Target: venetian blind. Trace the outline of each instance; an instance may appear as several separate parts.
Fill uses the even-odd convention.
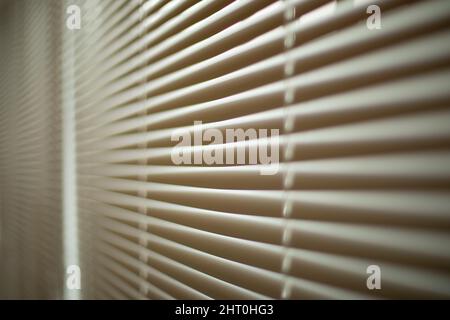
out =
[[[81,29],[68,31],[62,23],[63,37],[61,66],[63,102],[73,106],[74,179],[78,252],[82,283],[81,298],[134,299],[173,299],[450,298],[450,199],[449,195],[450,171],[450,90],[450,3],[446,0],[372,0],[368,1],[290,0],[76,0],[63,2],[61,11],[73,3],[81,9]],[[184,132],[193,137],[212,129],[225,136],[227,130],[279,130],[279,140],[258,135],[242,141],[186,146],[182,151],[191,159],[202,159],[205,153],[244,150],[247,161],[252,150],[270,147],[280,152],[276,174],[261,174],[262,164],[245,163],[220,164],[194,163],[175,164],[172,156],[178,141],[172,140],[174,132]],[[367,289],[368,268],[375,265],[381,270],[381,290]],[[18,117],[26,116],[21,123],[42,128],[42,122],[24,106]],[[2,167],[10,168],[16,156],[2,152]],[[370,18],[379,8],[381,27],[372,29]],[[19,214],[10,214],[19,230],[24,226]],[[39,158],[22,148],[17,152],[37,162]],[[9,137],[25,134],[21,126],[15,126]],[[2,151],[14,142],[2,134]],[[4,182],[1,193],[8,195],[11,189]],[[26,144],[31,148],[39,148],[30,137]],[[33,85],[44,85],[37,73]],[[32,186],[43,192],[38,182]],[[36,46],[43,46],[43,41],[36,40]]]
[[[62,147],[61,140],[61,49],[60,45],[61,33],[61,18],[62,7],[59,1],[28,1],[18,0],[0,2],[0,180],[0,298],[5,299],[56,299],[62,297],[64,274],[62,256],[62,221],[61,216],[62,204],[61,191],[62,187],[61,172]]]
[[[95,236],[96,247],[89,251],[95,277],[94,297],[125,298],[251,299],[256,298],[409,298],[450,296],[449,179],[449,99],[450,9],[448,1],[337,1],[306,0],[262,1],[131,1],[97,2],[102,8],[90,27],[83,27],[77,50],[77,159],[81,224],[87,228],[80,238]],[[175,165],[170,157],[176,142],[170,140],[174,130],[182,129],[194,134],[194,121],[203,121],[203,129],[280,129],[280,167],[275,175],[261,175],[259,165]],[[271,140],[259,138],[240,142],[188,147],[185,151],[194,155],[210,150],[267,145]],[[376,264],[382,271],[382,290],[367,290],[367,266]],[[367,5],[377,5],[381,10],[381,29],[369,30]]]

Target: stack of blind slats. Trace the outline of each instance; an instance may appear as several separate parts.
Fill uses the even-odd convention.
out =
[[[62,9],[58,1],[26,1],[20,0],[3,3],[0,14],[1,27],[0,92],[0,225],[1,229],[0,294],[1,298],[27,298],[54,299],[62,296],[64,274],[62,266],[61,191],[61,99],[60,74],[61,70],[60,47],[60,13]]]
[[[19,1],[17,15],[26,17],[22,25],[17,18],[2,21],[1,41],[9,44],[6,62],[2,62],[0,131],[3,246],[17,253],[3,266],[24,265],[13,274],[30,278],[9,278],[8,288],[24,286],[16,295],[35,296],[44,283],[35,283],[41,268],[56,268],[55,244],[59,241],[61,218],[55,210],[61,196],[57,193],[60,122],[54,119],[61,107],[57,97],[72,84],[75,121],[78,236],[83,298],[116,299],[179,299],[450,298],[450,148],[450,91],[450,3],[446,0],[223,0],[72,0],[55,7],[52,1]],[[178,141],[171,139],[175,131],[197,135],[199,119],[203,130],[212,129],[225,134],[227,129],[279,129],[279,141],[257,136],[247,140],[187,147],[183,150],[194,159],[205,152],[222,153],[243,148],[247,156],[252,148],[279,147],[280,165],[274,175],[261,175],[262,164],[175,164],[171,156]],[[47,13],[57,11],[64,16],[67,5],[76,3],[82,11],[81,29],[68,31],[62,18]],[[382,290],[367,289],[368,266],[380,266]],[[367,5],[377,5],[381,10],[381,29],[369,30]],[[48,29],[51,24],[73,42],[62,50]],[[59,81],[51,76],[69,67],[74,72]]]
[[[106,23],[93,32],[100,41],[79,50],[97,52],[78,65],[77,152],[80,206],[93,218],[98,229],[96,272],[99,278],[95,297],[124,298],[285,298],[450,297],[449,213],[449,103],[450,9],[447,1],[371,1],[382,9],[382,29],[367,29],[367,3],[294,0],[270,1],[131,2],[111,9]],[[195,132],[195,120],[203,120],[203,129],[279,129],[281,163],[277,175],[260,175],[260,165],[175,165],[170,156],[177,141],[170,140],[175,129]],[[205,151],[224,151],[237,147],[264,146],[272,140],[260,139],[186,148],[191,155]],[[382,269],[382,290],[368,290],[366,268],[374,263]],[[287,31],[295,33],[295,45],[287,50],[285,44]],[[284,73],[288,58],[293,61],[295,71],[288,79]],[[288,6],[295,7],[296,18],[286,23],[285,17]],[[294,99],[287,105],[284,100],[288,84],[294,90]],[[283,156],[289,147],[294,150],[289,158]],[[292,179],[289,188],[285,184],[287,175]],[[287,116],[292,128],[286,131]],[[284,212],[288,204],[291,210],[288,216]]]

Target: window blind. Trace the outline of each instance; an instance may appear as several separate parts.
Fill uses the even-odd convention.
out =
[[[89,217],[97,217],[99,261],[95,263],[98,276],[97,297],[122,298],[231,298],[408,298],[449,296],[448,174],[449,113],[448,109],[449,9],[447,1],[371,1],[382,9],[382,29],[367,29],[367,2],[293,1],[246,1],[154,2],[152,8],[138,1],[116,8],[108,22],[117,16],[118,24],[101,26],[94,33],[111,35],[88,50],[97,53],[80,60],[79,103],[77,110],[77,139],[80,205]],[[202,120],[204,129],[273,128],[280,129],[280,171],[275,175],[260,175],[258,165],[224,166],[174,165],[170,156],[175,144],[170,138],[175,128],[195,132],[195,120]],[[267,139],[256,139],[245,142],[197,146],[184,150],[193,154],[208,150],[267,144]],[[372,264],[381,266],[384,288],[378,292],[366,289],[367,267]]]
[[[448,85],[450,78],[450,3],[445,0],[372,0],[368,1],[290,0],[148,0],[80,0],[62,2],[60,13],[70,4],[78,5],[83,16],[80,30],[68,30],[62,21],[58,32],[71,43],[61,47],[61,69],[72,68],[63,77],[61,91],[72,89],[76,176],[75,183],[82,298],[107,299],[309,299],[450,298],[450,200],[449,196],[450,168],[450,118]],[[51,170],[46,149],[56,144],[46,137],[44,148],[35,143],[36,131],[48,133],[45,115],[27,112],[34,102],[30,96],[21,109],[4,109],[2,130],[2,205],[12,236],[28,250],[34,245],[53,246],[52,242],[38,241],[32,244],[22,236],[30,219],[20,218],[35,205],[28,198],[23,212],[11,198],[13,167],[23,171],[20,161],[42,161]],[[276,174],[261,174],[264,165],[246,162],[227,164],[175,164],[172,157],[179,141],[172,139],[175,131],[194,137],[210,129],[225,136],[228,130],[279,130],[279,139],[256,135],[245,140],[185,146],[182,150],[188,159],[201,159],[205,153],[223,154],[243,149],[247,160],[253,150],[269,147],[280,153]],[[367,286],[368,266],[380,267],[382,289],[371,291]],[[42,76],[29,71],[33,75],[15,80],[13,87],[31,85],[41,94]],[[369,5],[381,9],[381,28],[371,30]],[[30,8],[30,27],[48,5],[27,3]],[[19,188],[53,188],[49,179],[44,187],[37,172],[33,186],[15,182]],[[42,37],[51,36],[33,27],[37,49],[43,47]],[[33,88],[25,87],[12,97],[5,77],[1,87],[18,103],[20,93]],[[20,142],[19,136],[32,135],[17,152],[5,152]],[[52,51],[37,56],[29,49],[34,60],[53,59]],[[59,220],[47,213],[47,222],[42,230]],[[35,192],[26,189],[15,197],[36,196]],[[7,127],[13,117],[23,126]],[[43,161],[31,151],[40,148]],[[50,254],[44,248],[32,254]],[[1,68],[13,68],[6,62]]]
[[[0,176],[0,298],[5,299],[56,299],[62,296],[64,273],[62,259],[62,221],[61,172],[62,168],[61,127],[60,45],[61,31],[59,18],[62,8],[57,1],[1,1],[0,10]]]

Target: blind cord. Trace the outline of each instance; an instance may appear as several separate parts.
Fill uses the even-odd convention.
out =
[[[295,71],[295,62],[292,56],[291,51],[295,44],[296,38],[293,26],[296,16],[296,12],[294,4],[292,0],[284,0],[285,9],[284,10],[284,28],[285,32],[284,41],[284,51],[285,57],[284,68],[284,72],[283,123],[283,128],[285,140],[285,146],[284,153],[282,158],[284,163],[283,167],[283,204],[282,213],[284,220],[284,228],[282,238],[282,242],[284,253],[281,269],[284,279],[281,294],[281,299],[289,299],[291,294],[289,275],[291,267],[290,244],[291,240],[290,219],[292,212],[292,202],[289,196],[289,190],[292,186],[293,179],[288,161],[292,160],[294,150],[294,146],[290,140],[289,135],[294,130],[294,119],[289,111],[289,106],[294,102],[295,92],[291,79]]]
[[[139,228],[141,231],[139,235],[139,243],[141,249],[139,253],[139,260],[147,266],[148,260],[148,255],[147,248],[148,242],[145,236],[148,232],[148,225],[145,219],[141,219],[144,220],[139,223]],[[139,286],[139,290],[146,298],[148,294],[148,287],[146,286],[148,273],[144,265],[139,269],[139,275],[144,281],[140,282]],[[143,19],[143,7],[144,0],[140,0],[139,5],[139,39],[143,39],[142,38],[144,34]],[[147,216],[148,212],[147,208],[144,206],[142,207],[138,207],[138,212],[144,216]],[[147,190],[138,190],[138,196],[143,198],[147,198]],[[148,180],[147,175],[139,175],[138,180],[145,182]],[[140,159],[138,164],[143,166],[147,165],[147,159]],[[144,142],[138,145],[138,148],[146,149],[148,144]],[[147,132],[147,126],[143,126],[140,130],[142,132]],[[142,98],[144,103],[147,99],[147,95],[145,92]],[[144,110],[138,116],[146,116],[147,112]],[[147,78],[144,78],[141,84],[143,85],[147,82]],[[141,49],[143,53],[147,49],[147,45]]]

